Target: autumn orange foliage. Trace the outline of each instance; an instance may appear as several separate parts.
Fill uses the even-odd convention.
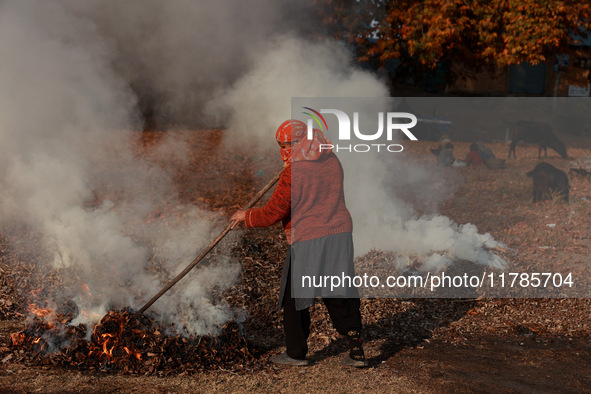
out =
[[[360,60],[378,60],[383,62],[389,59],[405,59],[412,62],[415,68],[434,69],[440,64],[459,64],[475,71],[479,71],[485,68],[497,68],[524,62],[535,64],[546,61],[564,50],[591,27],[591,2],[566,0],[367,0],[314,0],[324,16],[323,21],[334,34],[357,44]]]

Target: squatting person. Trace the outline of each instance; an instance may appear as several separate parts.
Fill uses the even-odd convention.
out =
[[[283,308],[286,352],[271,358],[272,363],[303,366],[309,364],[306,355],[308,351],[307,341],[310,331],[310,316],[309,309],[313,304],[316,296],[321,296],[336,330],[347,339],[350,354],[343,359],[343,364],[358,367],[367,366],[360,336],[362,327],[359,298],[351,295],[357,294],[355,289],[346,289],[338,293],[317,293],[305,292],[311,289],[298,289],[300,297],[296,297],[297,278],[303,275],[346,274],[354,277],[353,260],[352,220],[345,203],[343,185],[343,169],[336,155],[331,150],[319,149],[320,145],[332,143],[316,128],[312,139],[307,139],[307,127],[302,121],[287,120],[277,129],[276,136],[285,166],[275,190],[267,204],[263,207],[236,212],[231,219],[235,224],[244,221],[247,228],[269,226],[281,221],[290,247],[284,264],[280,289],[279,308]],[[292,284],[292,278],[296,278],[296,282]]]

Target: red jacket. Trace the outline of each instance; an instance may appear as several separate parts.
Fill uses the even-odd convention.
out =
[[[469,164],[471,164],[476,167],[482,165],[483,163],[482,157],[478,151],[470,151],[467,156],[465,161]]]
[[[331,153],[314,161],[309,160],[295,161],[285,168],[280,178],[277,186],[268,203],[263,207],[246,210],[245,221],[246,227],[265,227],[282,221],[287,238],[290,244],[344,232],[352,232],[352,222],[350,214],[345,204],[343,185],[343,169],[335,154]]]

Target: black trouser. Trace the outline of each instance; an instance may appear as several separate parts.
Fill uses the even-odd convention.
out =
[[[305,359],[308,349],[307,341],[310,331],[310,314],[308,308],[296,311],[295,300],[292,296],[291,279],[290,275],[287,279],[285,294],[283,299],[284,319],[284,331],[286,339],[287,355],[295,359]],[[360,300],[356,298],[323,298],[323,301],[328,311],[334,327],[340,335],[345,335],[352,330],[356,330],[360,331],[362,327],[360,308]]]

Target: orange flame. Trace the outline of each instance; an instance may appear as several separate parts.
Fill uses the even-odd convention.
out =
[[[113,356],[113,350],[114,350],[116,346],[118,341],[115,339],[112,347],[108,350],[108,345],[112,338],[115,338],[115,335],[110,333],[104,333],[106,334],[101,334],[102,339],[104,340],[103,345],[103,353],[107,355],[109,358]]]
[[[126,347],[124,347],[124,349],[127,353],[128,354],[133,354],[136,358],[137,360],[141,360],[141,353],[135,352],[135,353],[130,350]]]
[[[111,349],[107,349],[107,346],[110,340],[110,338],[108,338],[103,344],[103,353],[107,355],[109,358],[112,357],[113,354],[112,353],[115,347],[115,345],[112,346]]]
[[[42,338],[39,337],[35,339],[31,342],[34,344],[38,344],[40,343]],[[40,347],[39,350],[43,350],[45,346],[47,343],[48,342],[43,342]]]
[[[51,314],[52,310],[49,308],[40,308],[35,304],[31,304],[28,306],[28,310],[39,317],[44,317],[50,314]]]

